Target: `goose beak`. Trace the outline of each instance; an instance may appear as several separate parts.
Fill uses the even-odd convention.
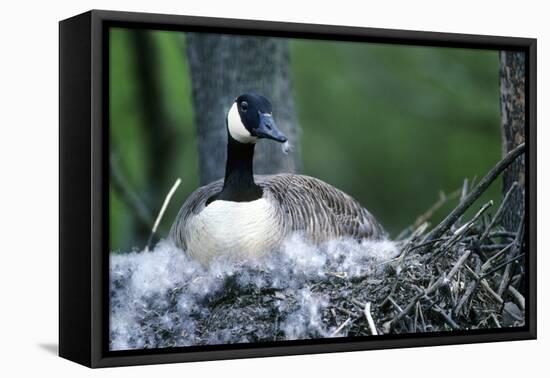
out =
[[[259,124],[258,128],[254,130],[257,137],[271,139],[283,143],[287,141],[287,137],[278,129],[273,118],[271,114],[265,113],[259,113]]]

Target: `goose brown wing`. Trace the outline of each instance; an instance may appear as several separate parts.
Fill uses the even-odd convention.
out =
[[[223,187],[223,180],[218,180],[199,188],[189,196],[182,206],[170,230],[170,237],[179,248],[186,249],[185,238],[185,227],[190,217],[199,213],[205,208],[206,201],[211,197],[221,191]]]
[[[380,239],[386,237],[386,233],[376,219],[352,197],[330,185],[318,179],[304,175],[284,174],[265,176],[257,176],[256,181],[264,190],[268,192],[279,205],[286,232],[293,231],[299,231],[304,233],[314,241],[319,242],[341,236],[348,236],[359,238]]]

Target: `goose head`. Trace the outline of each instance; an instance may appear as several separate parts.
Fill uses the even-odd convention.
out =
[[[261,95],[251,93],[247,93],[241,95],[235,99],[227,115],[227,127],[229,136],[236,141],[243,144],[255,144],[257,140],[262,138],[269,139],[282,143],[286,142],[287,138],[278,128],[273,118],[272,111],[272,106],[269,100]]]

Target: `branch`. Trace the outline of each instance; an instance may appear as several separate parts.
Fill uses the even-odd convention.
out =
[[[367,302],[364,309],[364,313],[368,323],[372,335],[378,335],[378,334],[370,309],[371,311],[371,303],[369,302]]]
[[[519,156],[525,152],[525,144],[523,143],[508,153],[477,185],[449,215],[424,238],[423,242],[427,242],[440,237],[450,228],[485,191],[496,178]]]
[[[156,219],[146,246],[145,250],[149,252],[152,242],[153,238],[155,234],[166,209],[173,195],[181,182],[181,178],[178,178],[166,196],[162,206]]]
[[[479,244],[482,244],[489,234],[491,230],[496,223],[500,218],[502,214],[505,210],[513,192],[515,191],[518,186],[517,180],[512,185],[505,195],[505,196],[499,208],[491,220],[485,231],[479,240]]]

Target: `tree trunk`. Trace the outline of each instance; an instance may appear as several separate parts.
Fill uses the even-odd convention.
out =
[[[501,120],[503,143],[503,155],[525,141],[525,53],[520,52],[500,51],[500,86]],[[523,154],[503,173],[503,195],[507,192],[514,182],[518,182],[518,188],[511,199],[509,210],[503,216],[503,226],[510,231],[517,231],[523,215],[525,204],[525,158]]]
[[[279,143],[263,140],[259,142],[255,152],[254,169],[255,174],[268,174],[297,171],[300,167],[300,160],[298,150],[298,129],[295,114],[291,83],[288,42],[277,38],[239,36],[197,33],[186,33],[188,59],[192,81],[194,108],[198,142],[200,182],[201,186],[224,176],[226,159],[227,134],[225,120],[227,112],[236,97],[244,92],[254,92],[265,96],[272,102],[274,117],[280,129],[286,134],[295,149],[287,155],[283,154]]]

